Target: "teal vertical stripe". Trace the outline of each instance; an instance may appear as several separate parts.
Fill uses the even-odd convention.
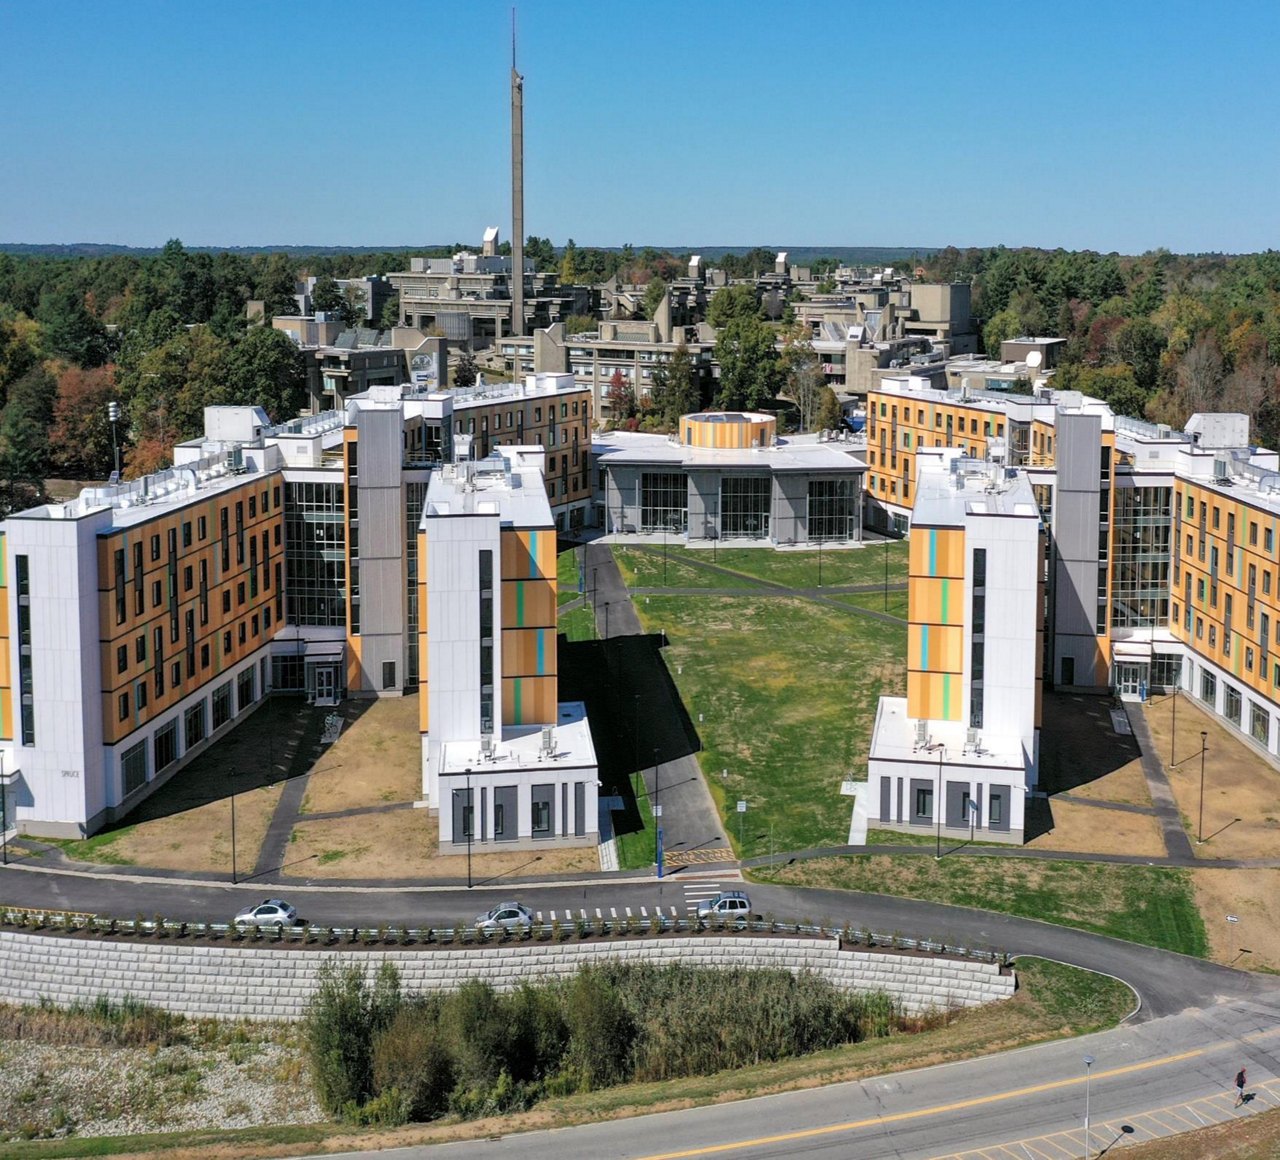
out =
[[[929,625],[923,625],[921,629],[920,664],[920,669],[928,669],[929,643]]]
[[[532,530],[529,534],[530,558],[530,576],[537,577],[541,575],[538,564],[538,541],[539,533]]]
[[[929,530],[929,576],[936,576],[937,572],[937,545],[936,538],[937,534],[936,530]]]

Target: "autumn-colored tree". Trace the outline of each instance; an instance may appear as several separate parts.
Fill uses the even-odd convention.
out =
[[[615,370],[609,382],[606,394],[606,400],[609,404],[611,421],[615,424],[619,424],[637,415],[637,402],[635,392],[620,370]]]
[[[119,397],[115,383],[114,366],[86,369],[62,363],[56,370],[57,390],[53,411],[53,424],[49,432],[50,468],[55,475],[71,479],[104,479],[114,467],[112,435],[108,418],[108,404]],[[123,438],[127,431],[121,430],[117,433]]]

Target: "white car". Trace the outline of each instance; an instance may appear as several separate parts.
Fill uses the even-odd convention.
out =
[[[517,902],[507,901],[499,904],[484,914],[477,917],[475,924],[476,930],[493,931],[504,929],[528,929],[534,924],[534,917],[529,908]]]
[[[700,921],[705,921],[713,917],[735,920],[749,920],[751,916],[751,903],[748,895],[741,891],[726,891],[718,894],[712,898],[701,901],[697,906],[697,916]]]
[[[261,903],[244,908],[235,916],[234,923],[235,927],[248,927],[252,926],[267,927],[272,926],[280,928],[295,926],[297,917],[295,908],[281,899],[268,899]]]

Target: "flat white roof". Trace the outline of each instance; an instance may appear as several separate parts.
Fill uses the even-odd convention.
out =
[[[439,772],[443,775],[460,775],[470,769],[473,774],[512,773],[551,774],[570,769],[596,768],[597,762],[584,704],[580,702],[563,702],[558,707],[558,717],[554,725],[553,752],[549,755],[542,752],[542,725],[503,726],[501,737],[494,737],[494,752],[488,756],[482,751],[480,739],[442,743]]]
[[[927,740],[922,746],[917,738],[917,721],[907,715],[907,699],[903,697],[881,697],[873,730],[869,761],[890,761],[918,765],[917,776],[926,776],[936,771],[940,758],[944,767],[964,766],[982,769],[1006,769],[1025,772],[1026,760],[1021,739],[996,738],[978,730],[978,743],[970,748],[966,744],[969,731],[962,721],[929,721]]]
[[[766,469],[772,471],[864,472],[865,468],[865,441],[820,441],[817,435],[780,437],[773,446],[759,449],[702,448],[685,446],[667,435],[617,431],[594,434],[591,451],[600,464],[681,466],[687,468],[705,467]]]

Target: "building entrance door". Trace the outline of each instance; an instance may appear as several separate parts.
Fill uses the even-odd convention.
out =
[[[335,703],[336,680],[333,665],[317,665],[315,671],[316,686],[315,691],[316,703],[323,706]]]
[[[1144,692],[1147,684],[1149,667],[1147,663],[1124,662],[1117,662],[1115,669],[1115,682],[1117,690],[1121,696],[1127,696],[1138,697]]]

